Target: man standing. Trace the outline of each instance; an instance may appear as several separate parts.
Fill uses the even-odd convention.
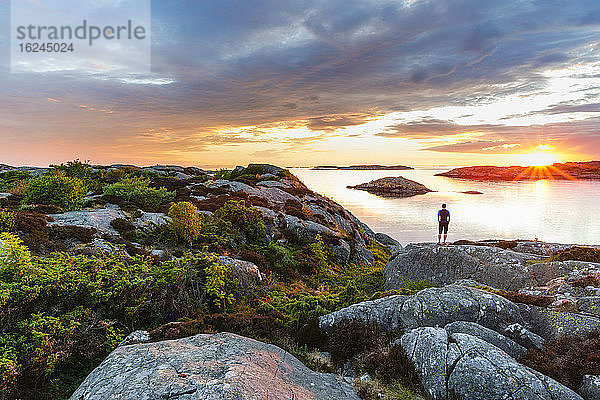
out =
[[[445,244],[447,238],[448,228],[450,220],[450,212],[446,208],[446,204],[442,204],[442,208],[438,212],[439,231],[438,238],[438,244],[440,244],[442,234],[444,235],[443,240],[443,244]]]

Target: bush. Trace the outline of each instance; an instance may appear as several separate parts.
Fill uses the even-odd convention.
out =
[[[14,229],[15,223],[15,217],[14,213],[8,210],[0,210],[0,232],[10,232]]]
[[[551,261],[565,261],[572,260],[590,262],[600,263],[600,250],[592,247],[574,246],[569,248],[555,252],[551,257]]]
[[[84,184],[80,179],[66,176],[61,171],[30,180],[25,190],[23,203],[30,204],[39,204],[54,205],[62,208],[66,210],[74,210],[80,208],[83,203],[83,199],[86,193],[86,189]]]
[[[51,165],[51,173],[59,172],[65,175],[65,176],[80,179],[85,185],[87,190],[95,191],[101,189],[101,184],[100,180],[101,176],[101,172],[95,172],[88,162],[82,162],[79,160],[73,160],[75,161],[70,161],[65,164],[55,165]]]
[[[12,170],[0,173],[0,192],[8,192],[14,194],[23,195],[23,190],[28,181],[31,177],[30,173],[26,171]]]
[[[214,173],[213,175],[213,179],[216,180],[229,180],[231,177],[231,171],[230,171],[226,169],[220,169],[220,170]]]
[[[176,202],[170,208],[168,214],[172,219],[171,226],[172,229],[178,237],[190,243],[199,237],[201,230],[201,219],[198,213],[196,206],[189,202]]]
[[[187,254],[178,260],[156,262],[150,257],[136,256],[130,257],[119,252],[101,253],[92,257],[56,253],[48,258],[32,257],[19,239],[9,233],[1,233],[0,238],[0,328],[0,398],[67,398],[86,375],[112,350],[129,327],[147,329],[186,317],[195,317],[205,300],[205,271],[211,271],[216,255],[203,253],[193,255]],[[227,282],[224,287],[215,287],[226,292],[223,299],[229,299]]]
[[[584,375],[600,375],[600,332],[596,331],[587,335],[586,337],[570,336],[566,336],[559,339],[546,342],[544,351],[534,350],[530,350],[518,361],[546,375],[575,390],[580,387]]]
[[[175,196],[175,192],[169,192],[164,188],[156,189],[149,187],[150,180],[146,178],[136,177],[130,177],[113,184],[107,185],[104,189],[104,195],[115,196],[125,200],[133,202],[141,206],[145,206],[156,207],[173,200]]]
[[[234,299],[233,292],[235,285],[232,276],[231,266],[220,264],[217,257],[213,257],[205,268],[206,280],[205,291],[208,295],[213,297],[215,305],[222,308],[223,311],[226,311],[228,305],[232,304]]]

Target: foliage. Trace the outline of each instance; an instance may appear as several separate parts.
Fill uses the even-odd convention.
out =
[[[216,180],[229,180],[231,177],[231,171],[230,171],[226,169],[220,169],[220,170],[214,173],[213,175],[213,179]]]
[[[569,248],[555,252],[551,255],[551,261],[565,261],[572,260],[590,262],[600,263],[600,249],[590,247],[578,246],[574,246]]]
[[[600,375],[600,330],[589,334],[585,337],[573,336],[565,336],[559,339],[546,342],[544,351],[531,349],[518,361],[546,375],[575,390],[580,387],[584,375]]]
[[[0,388],[6,388],[3,395],[31,398],[68,396],[73,388],[58,379],[75,379],[75,385],[115,346],[128,328],[134,326],[140,329],[195,315],[204,304],[206,271],[212,272],[215,255],[205,253],[185,254],[182,258],[158,263],[148,257],[138,256],[130,257],[119,251],[89,256],[73,256],[58,252],[47,258],[32,257],[19,239],[8,233],[2,233],[0,252],[1,265],[0,280]],[[229,303],[232,283],[226,280],[230,276],[219,271],[207,280],[221,278],[214,287],[218,294],[225,293],[221,299]]]
[[[25,204],[39,204],[54,205],[67,210],[74,210],[81,207],[86,191],[84,183],[78,178],[65,176],[62,171],[58,171],[41,177],[30,179],[24,193],[25,196],[23,200]]]
[[[201,224],[201,219],[198,213],[196,206],[190,202],[177,202],[172,205],[169,210],[168,215],[172,218],[171,227],[177,236],[189,243],[197,239],[200,234]]]
[[[221,307],[223,311],[226,311],[228,305],[232,304],[234,300],[233,289],[234,291],[235,285],[232,276],[231,266],[219,263],[217,257],[211,257],[210,260],[205,268],[206,282],[204,290],[208,295],[214,298],[214,302],[217,307]]]
[[[133,202],[141,206],[145,206],[156,207],[173,200],[175,196],[175,192],[169,192],[164,188],[156,189],[149,187],[150,181],[148,178],[136,177],[127,177],[116,183],[108,185],[104,188],[104,194],[118,197],[127,201]]]
[[[95,191],[101,189],[102,184],[100,183],[101,173],[98,172],[94,172],[93,168],[90,166],[88,161],[82,162],[78,159],[67,162],[66,164],[62,163],[59,165],[53,165],[52,164],[50,174],[58,172],[68,177],[77,178],[83,182],[87,190]]]
[[[0,209],[0,232],[10,232],[14,229],[15,223],[15,214],[9,210],[4,210]]]
[[[26,171],[12,170],[0,173],[0,192],[8,192],[14,194],[22,195],[24,188],[28,181],[31,177],[30,173]]]
[[[249,241],[255,243],[260,243],[266,241],[267,228],[262,219],[262,215],[257,209],[246,206],[244,201],[238,201],[232,200],[226,202],[222,207],[215,211],[215,217],[224,221],[227,221],[236,226],[244,233]]]

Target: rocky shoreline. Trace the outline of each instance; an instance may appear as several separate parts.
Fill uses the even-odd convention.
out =
[[[172,166],[76,166],[62,169],[88,180],[89,190],[79,209],[66,210],[54,204],[27,203],[27,190],[0,193],[0,220],[5,226],[0,238],[1,283],[10,291],[2,298],[8,314],[0,314],[0,324],[21,340],[28,340],[29,324],[38,330],[61,323],[69,329],[42,331],[47,339],[37,351],[60,355],[59,364],[86,354],[76,363],[88,365],[67,395],[73,400],[164,398],[187,400],[200,398],[273,399],[391,399],[400,386],[408,399],[512,399],[593,400],[600,390],[600,247],[517,240],[459,241],[445,247],[426,242],[401,246],[394,238],[373,231],[340,205],[312,191],[286,170],[272,165],[256,164],[218,172]],[[373,181],[355,189],[405,196],[430,191],[416,182],[397,177]],[[4,400],[15,398],[14,384],[26,391],[29,380],[19,376],[28,369],[12,367],[32,356],[12,360],[18,349],[3,353]],[[179,240],[173,236],[174,204],[188,204],[187,220],[199,219],[202,230],[197,239]],[[166,200],[150,203],[107,189],[130,182],[136,174],[145,191]],[[26,169],[33,176],[48,176],[46,169]],[[78,308],[91,291],[85,314]],[[122,302],[125,318],[113,308]],[[61,171],[48,175],[66,179]]]
[[[564,180],[595,180],[600,179],[600,161],[591,161],[589,162],[578,162],[556,163],[550,166],[538,167],[511,166],[507,167],[489,166],[475,166],[456,168],[447,172],[439,173],[435,175],[460,179],[487,181],[520,181],[545,179]]]
[[[364,165],[342,166],[326,166],[328,165],[312,167],[312,170],[412,170],[415,168],[411,167],[402,165],[388,166],[373,164],[375,165]]]

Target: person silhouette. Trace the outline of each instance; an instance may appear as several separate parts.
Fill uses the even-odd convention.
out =
[[[447,204],[442,204],[442,208],[438,212],[439,231],[438,238],[438,244],[442,244],[440,243],[443,233],[443,242],[445,245],[446,241],[448,232],[448,228],[450,220],[450,212],[446,208]]]

